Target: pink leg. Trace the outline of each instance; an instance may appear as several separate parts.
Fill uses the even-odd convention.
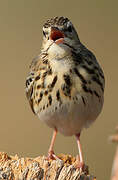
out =
[[[56,138],[57,133],[57,129],[55,127],[53,134],[50,146],[48,152],[48,159],[56,159],[57,158],[54,153],[53,149],[55,140]]]
[[[77,158],[78,163],[77,166],[79,168],[82,170],[84,166],[83,155],[82,154],[82,150],[80,142],[80,133],[75,135],[76,137],[78,148],[79,152],[79,156]]]

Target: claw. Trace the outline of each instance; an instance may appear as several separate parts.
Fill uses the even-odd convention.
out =
[[[55,154],[53,150],[48,152],[47,160],[55,160],[59,159]]]
[[[53,150],[51,151],[49,151],[48,154],[47,159],[50,160],[55,160],[55,155]]]

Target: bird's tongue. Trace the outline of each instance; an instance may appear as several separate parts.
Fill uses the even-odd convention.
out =
[[[51,40],[52,40],[57,44],[63,43],[64,39],[64,35],[61,31],[53,29],[51,32],[51,37],[50,35]]]

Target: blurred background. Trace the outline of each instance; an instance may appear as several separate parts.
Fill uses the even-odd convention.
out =
[[[50,1],[38,0],[22,0],[18,1],[14,0],[6,0],[4,1],[0,1],[0,85],[0,115],[0,151],[3,151],[13,155],[17,154],[20,156],[25,156],[35,157],[41,155],[46,155],[50,142],[52,134],[52,129],[49,128],[44,124],[32,113],[25,95],[25,80],[29,69],[29,65],[32,59],[40,53],[40,49],[42,37],[42,25],[48,18],[56,16],[67,16],[72,22],[76,28],[81,40],[89,49],[93,51],[102,67],[104,71],[106,79],[105,100],[103,111],[94,124],[88,129],[83,131],[81,138],[85,162],[89,165],[90,173],[96,175],[97,179],[104,180],[110,178],[112,162],[115,151],[115,145],[109,143],[108,138],[114,131],[115,127],[118,123],[117,117],[118,107],[117,95],[118,91],[118,59],[118,13],[118,1],[101,0],[97,1],[93,0],[86,1],[74,0],[76,1],[60,0],[58,1],[54,0]],[[57,154],[62,153],[76,155],[78,152],[75,137],[65,137],[59,134],[58,133],[55,146],[55,151]]]

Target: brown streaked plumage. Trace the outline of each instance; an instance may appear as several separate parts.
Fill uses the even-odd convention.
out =
[[[80,161],[78,164],[82,171],[83,164],[83,160],[80,142],[80,134],[83,128],[88,127],[91,123],[95,121],[102,109],[104,96],[104,84],[105,84],[103,72],[95,57],[92,52],[87,49],[80,41],[76,31],[69,19],[64,17],[57,17],[47,20],[43,27],[43,39],[41,52],[39,56],[33,60],[30,67],[30,71],[26,81],[26,94],[33,112],[38,116],[40,120],[45,122],[48,126],[54,129],[54,132],[48,155],[49,158],[55,157],[53,149],[54,142],[58,131],[63,134],[68,136],[75,135],[77,139],[77,141],[79,152],[79,157]]]

